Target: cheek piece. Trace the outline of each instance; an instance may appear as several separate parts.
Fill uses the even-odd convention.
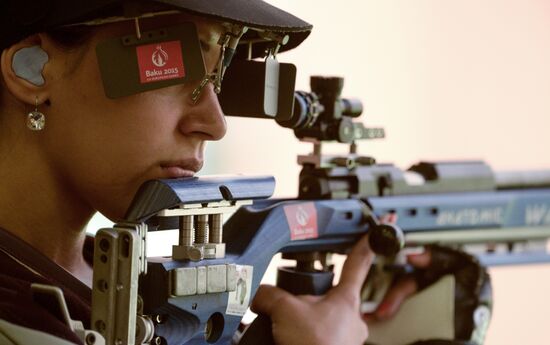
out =
[[[47,53],[39,46],[34,46],[30,47],[24,48],[15,53],[12,62],[12,68],[16,76],[36,86],[43,86],[45,83],[42,73],[45,65],[49,60]],[[27,114],[27,126],[30,130],[37,131],[42,131],[45,127],[45,115],[38,110],[38,97],[35,98],[35,110]]]

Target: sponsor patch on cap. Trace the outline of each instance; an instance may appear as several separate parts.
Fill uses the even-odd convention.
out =
[[[137,56],[140,73],[140,80],[142,84],[185,77],[185,72],[182,54],[181,41],[171,41],[145,45],[136,47]]]
[[[302,240],[306,239],[317,238],[318,236],[317,211],[316,213],[315,203],[310,202],[308,203],[302,203],[285,206],[284,210],[289,226],[291,240]]]

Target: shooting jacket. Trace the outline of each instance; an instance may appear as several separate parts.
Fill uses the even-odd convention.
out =
[[[90,329],[91,301],[91,289],[81,282],[75,277],[31,246],[7,231],[0,228],[0,344],[5,337],[18,344],[17,333],[25,336],[19,336],[19,340],[30,340],[35,331],[43,332],[76,344],[82,344],[78,338],[64,322],[56,317],[51,311],[55,308],[46,302],[39,303],[34,301],[31,291],[31,284],[36,283],[56,286],[62,289],[72,319],[82,321],[86,329]],[[93,256],[93,239],[88,237],[84,250],[84,256],[89,263]],[[31,333],[24,333],[25,329],[32,329]],[[20,343],[36,343],[24,341]]]

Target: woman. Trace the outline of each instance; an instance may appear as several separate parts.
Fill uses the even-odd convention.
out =
[[[91,269],[89,258],[83,250],[86,242],[84,227],[97,210],[113,220],[121,219],[137,189],[145,181],[158,178],[176,178],[193,176],[202,166],[206,141],[222,139],[226,130],[226,124],[213,85],[219,81],[220,39],[229,24],[239,23],[255,28],[272,28],[292,34],[290,48],[300,43],[311,29],[310,25],[261,1],[231,1],[174,1],[145,1],[139,5],[123,6],[121,1],[104,1],[100,3],[3,1],[1,68],[2,80],[0,111],[0,154],[1,158],[0,211],[1,242],[0,259],[0,318],[5,329],[9,329],[25,341],[26,329],[38,330],[75,343],[80,341],[71,330],[31,297],[30,283],[39,283],[63,287],[72,319],[82,320],[89,329]],[[282,344],[361,344],[367,338],[367,328],[359,312],[359,292],[372,258],[367,241],[362,239],[348,258],[339,286],[323,298],[295,297],[275,288],[260,288],[253,308],[272,317],[275,340]],[[102,58],[96,54],[97,45],[112,39],[177,25],[185,22],[194,22],[200,39],[206,72],[215,76],[201,86],[200,80],[134,93],[124,97],[109,98],[107,75],[101,73]]]

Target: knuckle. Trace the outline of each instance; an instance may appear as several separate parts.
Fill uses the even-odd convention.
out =
[[[275,304],[277,307],[277,305],[282,306],[287,306],[291,304],[295,301],[295,297],[290,295],[281,295],[277,300]]]
[[[343,303],[354,308],[355,309],[359,307],[360,303],[360,298],[359,294],[351,292],[352,291],[338,291],[337,296],[340,300]]]

